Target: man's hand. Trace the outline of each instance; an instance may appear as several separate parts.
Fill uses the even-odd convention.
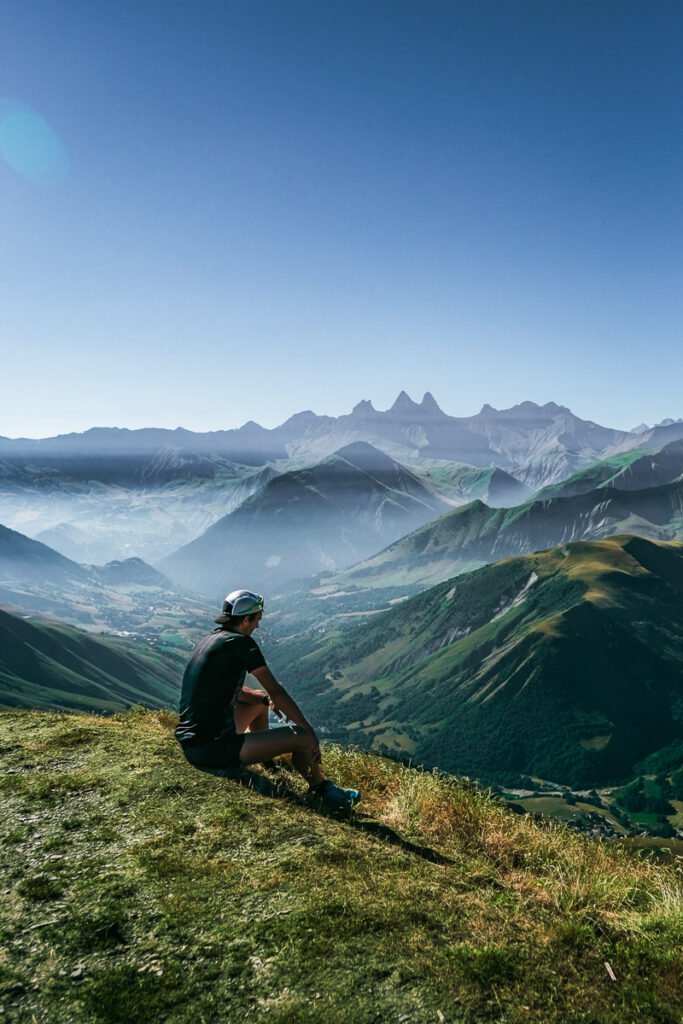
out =
[[[243,686],[238,697],[238,703],[249,704],[259,704],[270,705],[271,703],[269,696],[264,690],[259,690]]]
[[[301,710],[284,688],[277,681],[266,665],[252,670],[252,674],[267,691],[271,700],[271,706],[281,715],[308,731],[315,737],[315,733]],[[318,746],[318,742],[316,737],[316,749]]]

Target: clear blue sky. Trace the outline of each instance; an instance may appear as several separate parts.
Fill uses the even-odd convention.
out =
[[[0,333],[2,352],[0,435],[42,436],[99,425],[224,428],[254,419],[270,427],[305,407],[337,416],[365,397],[385,409],[403,387],[417,400],[429,389],[450,414],[471,415],[486,401],[499,408],[527,399],[567,404],[578,414],[618,428],[683,414],[683,5],[677,0],[232,0],[104,2],[100,0],[4,0],[0,6]]]

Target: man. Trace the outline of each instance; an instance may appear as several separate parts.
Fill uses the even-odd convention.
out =
[[[264,598],[247,590],[236,590],[226,596],[221,613],[215,620],[219,627],[201,641],[195,649],[183,677],[180,705],[180,721],[175,733],[188,762],[201,769],[233,769],[243,765],[270,761],[277,755],[291,753],[293,766],[309,782],[309,791],[331,808],[349,809],[361,798],[357,790],[338,787],[323,776],[319,743],[312,727],[296,703],[274,677],[252,635],[259,626],[263,614]],[[292,727],[268,728],[268,712],[270,707],[297,724]],[[264,687],[266,692],[243,686],[247,671]]]

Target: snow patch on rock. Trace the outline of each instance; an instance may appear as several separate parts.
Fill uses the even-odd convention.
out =
[[[534,572],[532,572],[524,587],[514,599],[494,614],[491,620],[492,622],[501,618],[511,610],[519,606],[525,599],[530,589],[538,580],[538,575]]]

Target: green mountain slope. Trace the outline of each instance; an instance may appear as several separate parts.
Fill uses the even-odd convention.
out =
[[[24,619],[0,609],[0,708],[22,707],[111,712],[139,703],[154,707],[169,707],[177,700],[181,668],[175,658],[145,648],[143,644],[116,638],[90,635],[59,623]]]
[[[597,488],[609,486],[621,490],[636,490],[661,486],[678,481],[683,477],[683,439],[668,444],[660,450],[644,451],[637,449],[615,455],[578,472],[563,482],[545,487],[536,495],[536,500],[570,496],[586,493]]]
[[[683,738],[683,546],[623,537],[595,543],[579,543],[486,567],[423,592],[394,609],[322,638],[317,633],[278,645],[274,659],[284,678],[296,680],[300,697],[334,733],[411,754],[416,760],[448,770],[501,781],[518,772],[572,785],[595,785],[626,780],[640,759]]]
[[[130,1024],[252,1021],[256,1024],[375,1024],[381,1022],[460,1024],[568,1024],[674,1023],[683,1011],[683,893],[676,869],[631,857],[622,849],[598,844],[562,828],[513,814],[471,786],[372,757],[324,747],[324,760],[339,781],[358,783],[365,796],[359,812],[347,821],[323,816],[304,804],[301,782],[285,773],[279,800],[194,770],[185,763],[172,737],[173,718],[149,713],[104,718],[19,712],[0,713],[2,815],[0,819],[0,867],[4,884],[0,912],[0,1005],[11,1024]]]
[[[55,551],[43,543],[32,540],[20,533],[0,525],[0,580],[16,580],[45,583],[60,585],[80,581],[88,578],[86,569]]]

